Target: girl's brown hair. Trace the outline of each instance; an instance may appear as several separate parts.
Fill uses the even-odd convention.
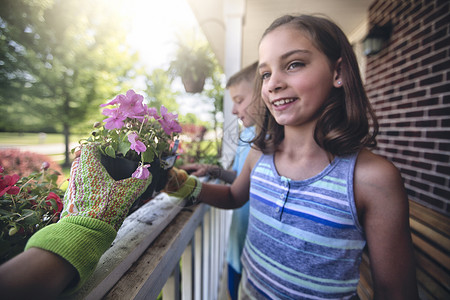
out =
[[[275,20],[265,31],[262,38],[275,29],[281,26],[290,26],[307,34],[314,46],[325,54],[329,60],[330,64],[334,66],[339,58],[342,58],[340,72],[342,87],[333,89],[329,98],[325,103],[315,128],[314,139],[324,150],[334,155],[344,155],[356,152],[365,147],[376,147],[376,142],[375,138],[378,132],[378,123],[364,89],[355,55],[347,38],[340,28],[330,20],[321,17],[306,15],[293,16],[285,15]],[[273,153],[284,138],[284,126],[278,124],[265,106],[259,115],[260,119],[257,123],[257,132],[253,144],[264,153]],[[262,101],[261,96],[262,80],[255,80],[255,101]],[[371,124],[373,128],[372,132],[369,131]]]

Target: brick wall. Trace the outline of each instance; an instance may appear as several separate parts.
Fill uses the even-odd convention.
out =
[[[450,63],[450,43],[449,12],[450,0],[375,0],[369,10],[369,28],[376,24],[383,25],[390,21],[393,25],[391,37],[386,48],[377,54],[367,57],[366,76],[366,86],[369,98],[374,106],[380,122],[379,146],[375,152],[386,157],[396,165],[402,173],[409,198],[450,216]]]

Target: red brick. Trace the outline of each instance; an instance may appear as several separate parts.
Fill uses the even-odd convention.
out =
[[[447,60],[443,62],[438,64],[433,65],[432,70],[433,74],[434,73],[441,71],[450,69],[450,60]],[[448,41],[450,45],[450,37],[448,40]]]
[[[430,92],[432,95],[437,94],[446,93],[450,92],[450,85],[447,83],[446,83],[439,86],[431,88]]]

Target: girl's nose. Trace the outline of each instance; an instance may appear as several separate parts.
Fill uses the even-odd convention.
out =
[[[267,87],[269,92],[275,92],[284,88],[285,87],[285,83],[280,73],[273,72],[268,80]]]

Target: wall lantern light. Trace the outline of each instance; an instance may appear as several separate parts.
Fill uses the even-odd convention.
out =
[[[390,22],[385,25],[381,26],[376,25],[369,31],[368,35],[364,38],[363,43],[364,53],[367,57],[375,54],[381,51],[389,39],[392,29]]]

